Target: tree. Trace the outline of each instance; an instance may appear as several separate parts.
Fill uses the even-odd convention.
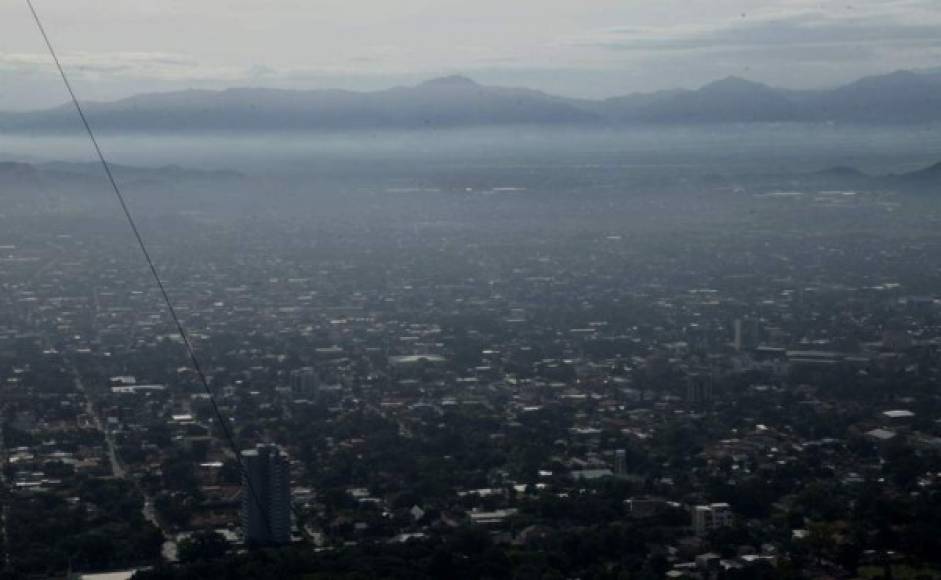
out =
[[[181,561],[187,563],[205,560],[209,560],[222,557],[226,554],[229,548],[228,541],[220,533],[213,531],[202,531],[194,534],[190,537],[180,542],[179,547],[179,556]]]

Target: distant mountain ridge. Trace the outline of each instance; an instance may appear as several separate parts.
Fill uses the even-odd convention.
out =
[[[196,90],[138,95],[109,103],[88,103],[85,108],[89,118],[97,129],[123,131],[248,130],[412,128],[528,124],[578,124],[598,122],[598,116],[563,99],[533,90],[482,86],[464,77],[455,76],[428,81],[413,87],[398,87],[376,92],[357,92],[333,89],[305,91],[256,88],[236,88],[219,91]],[[64,105],[51,110],[14,114],[0,115],[0,128],[11,131],[36,130],[58,130],[77,127],[74,109]]]
[[[20,189],[36,190],[65,185],[74,186],[91,185],[100,194],[104,176],[99,162],[54,162],[34,163],[0,160],[0,195]],[[881,190],[888,189],[920,191],[926,189],[941,191],[941,161],[929,166],[902,173],[870,174],[850,166],[835,166],[811,173],[794,173],[787,176],[818,181],[829,181],[833,186],[842,185],[865,186]],[[230,170],[203,170],[171,165],[156,167],[146,167],[119,165],[111,165],[112,171],[122,185],[136,187],[160,182],[163,186],[173,183],[201,184],[239,183],[250,179],[249,175]]]
[[[114,172],[130,206],[150,216],[197,214],[210,218],[219,214],[246,215],[268,210],[273,198],[293,203],[310,195],[309,183],[268,175],[251,175],[230,171],[205,171],[174,166],[154,167],[114,166]],[[57,162],[36,164],[0,161],[0,215],[32,215],[37,212],[67,214],[78,212],[92,212],[96,214],[117,209],[99,163],[67,163]],[[941,162],[928,167],[904,173],[876,175],[867,174],[850,167],[839,166],[812,173],[782,172],[728,175],[704,174],[701,189],[721,195],[731,192],[747,195],[764,192],[787,191],[830,192],[836,191],[899,194],[932,198],[941,192]],[[669,190],[674,186],[682,190],[687,177],[665,177],[658,184]],[[451,184],[433,190],[443,195],[458,192],[463,196],[466,192],[464,185],[453,189]],[[329,187],[325,191],[341,192],[338,197],[345,198],[350,192]],[[621,190],[592,190],[602,196]],[[539,196],[547,191],[537,188],[532,191]],[[582,191],[575,197],[592,194]],[[568,191],[549,187],[548,191]]]
[[[485,86],[463,76],[441,77],[417,85],[370,92],[338,90],[294,90],[255,88],[235,88],[218,91],[198,90],[144,94],[116,101],[86,104],[87,113],[96,129],[118,131],[247,131],[371,129],[392,128],[407,129],[528,125],[613,126],[639,124],[707,124],[773,122],[833,122],[851,124],[905,124],[941,122],[941,73],[901,71],[866,78],[831,90],[803,91],[781,89],[736,77],[721,79],[695,90],[674,90],[623,96],[598,101],[560,97],[532,89]],[[41,111],[0,114],[0,130],[14,133],[42,131],[57,132],[77,130],[80,126],[70,105]]]

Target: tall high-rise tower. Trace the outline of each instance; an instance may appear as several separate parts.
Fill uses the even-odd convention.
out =
[[[292,392],[295,396],[312,398],[316,396],[319,383],[319,378],[316,371],[313,367],[305,367],[292,371],[290,375]]]
[[[621,477],[625,476],[627,472],[626,459],[626,449],[616,449],[615,452],[614,471],[615,475]]]
[[[273,445],[259,445],[254,449],[242,450],[241,455],[244,468],[242,487],[241,523],[245,542],[252,545],[274,545],[291,543],[291,523],[289,469],[287,459],[278,447]]]

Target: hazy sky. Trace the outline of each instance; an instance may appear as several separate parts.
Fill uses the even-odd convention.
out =
[[[195,87],[258,86],[373,89],[461,72],[485,83],[529,86],[567,95],[595,97],[676,87],[693,87],[733,74],[776,85],[799,88],[835,85],[868,74],[936,66],[941,56],[941,0],[748,0],[179,0],[33,0],[82,97],[88,99],[108,99],[139,92]],[[5,0],[0,3],[0,109],[23,109],[58,104],[66,100],[23,1]]]

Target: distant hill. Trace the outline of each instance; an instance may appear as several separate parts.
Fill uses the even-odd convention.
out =
[[[926,168],[906,173],[889,175],[879,180],[886,186],[909,192],[936,193],[941,193],[941,161]]]
[[[619,120],[649,123],[713,123],[794,121],[800,118],[798,105],[779,91],[762,84],[735,77],[729,77],[709,84],[696,91],[686,91],[663,94],[645,103],[636,99],[632,101],[622,101],[625,106],[615,114]]]
[[[862,188],[880,191],[895,191],[905,193],[941,193],[941,161],[928,167],[904,173],[896,173],[885,175],[870,175],[851,167],[843,166],[834,167],[805,176],[806,180],[818,187],[849,188]]]
[[[694,90],[675,90],[623,96],[598,101],[562,98],[531,89],[484,86],[462,76],[443,77],[412,86],[369,92],[337,90],[290,90],[255,88],[236,88],[219,91],[195,90],[140,95],[116,101],[86,104],[88,115],[96,129],[118,131],[279,131],[283,130],[410,129],[526,125],[597,126],[777,122],[836,122],[848,124],[907,124],[941,122],[941,73],[900,71],[885,75],[868,77],[832,90],[800,91],[775,88],[737,77],[723,79]],[[47,110],[0,114],[0,132],[71,131],[81,129],[70,105]]]
[[[377,92],[357,92],[338,90],[301,91],[253,88],[238,88],[219,91],[196,90],[141,95],[108,103],[89,103],[85,108],[95,128],[114,131],[266,130],[389,128],[408,128],[529,124],[581,124],[599,121],[597,114],[579,108],[563,99],[532,90],[482,86],[467,78],[454,76],[429,81],[413,87],[399,87]],[[74,110],[69,106],[62,106],[55,109],[0,117],[0,127],[10,131],[35,130],[58,130],[77,127]]]
[[[762,122],[840,122],[850,124],[902,124],[941,121],[941,75],[899,71],[886,75],[867,77],[836,89],[821,91],[795,91],[775,88],[736,77],[730,77],[707,85],[697,90],[655,94],[649,99],[619,99],[609,112],[616,120],[644,123],[739,123]]]
[[[941,82],[935,75],[922,75],[907,71],[900,71],[891,74],[865,78],[834,90],[814,95],[806,101],[806,116],[812,120],[864,123],[915,123],[941,120]]]

